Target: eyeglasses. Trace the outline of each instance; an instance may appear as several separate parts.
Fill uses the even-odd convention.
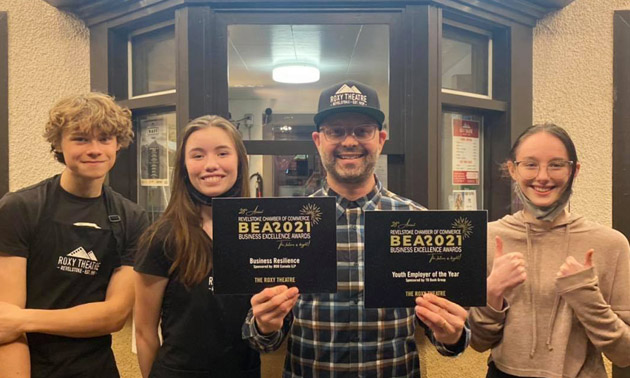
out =
[[[352,135],[357,141],[363,142],[371,140],[375,135],[378,127],[373,124],[361,124],[353,127],[335,126],[326,126],[321,128],[321,131],[329,142],[336,143],[345,140],[348,135]]]
[[[544,165],[548,176],[553,179],[566,179],[571,173],[574,162],[565,160],[554,160]],[[528,180],[536,178],[538,175],[540,170],[541,164],[536,161],[530,160],[525,160],[521,161],[513,161],[517,168],[517,174],[524,179]]]

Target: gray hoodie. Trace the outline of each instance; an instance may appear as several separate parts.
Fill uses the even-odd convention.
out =
[[[602,360],[601,351],[618,366],[630,366],[630,250],[627,239],[617,231],[586,220],[580,216],[564,213],[552,222],[540,221],[521,212],[488,224],[488,275],[491,271],[494,255],[496,234],[503,239],[505,253],[520,252],[526,257],[528,278],[525,282],[505,295],[504,307],[500,312],[488,306],[471,309],[469,317],[472,333],[471,346],[479,352],[492,348],[491,358],[499,369],[511,375],[554,378],[567,377],[592,378],[607,377]],[[592,268],[561,278],[555,276],[568,255],[583,263],[587,250],[595,249]]]

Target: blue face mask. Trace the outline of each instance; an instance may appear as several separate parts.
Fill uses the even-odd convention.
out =
[[[572,178],[571,182],[555,203],[547,207],[543,207],[533,204],[531,200],[525,196],[517,182],[514,183],[514,192],[523,204],[525,209],[537,219],[550,222],[556,219],[558,215],[560,215],[566,206],[572,193]]]

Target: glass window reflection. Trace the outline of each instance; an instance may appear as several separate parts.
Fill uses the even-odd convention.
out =
[[[320,189],[323,181],[327,175],[322,165],[319,154],[279,155],[249,155],[250,179],[250,190],[252,195],[268,197],[281,197],[308,196]],[[387,167],[388,159],[386,155],[380,155],[375,168],[375,173],[386,187],[388,182],[388,172]]]
[[[486,36],[450,26],[445,24],[443,27],[442,46],[442,88],[483,95],[491,95],[489,89],[489,53],[490,39]]]
[[[132,82],[130,97],[143,95],[175,89],[175,35],[174,26],[164,28],[130,37],[131,51],[131,84]]]
[[[310,135],[314,128],[313,116],[316,112],[319,94],[324,88],[347,79],[359,80],[377,89],[384,113],[388,116],[389,94],[389,26],[380,24],[324,25],[251,25],[237,24],[228,26],[228,61],[229,109],[231,118],[241,131],[245,140],[312,140]],[[318,82],[297,84],[280,83],[273,80],[273,69],[293,64],[318,68],[320,75]]]

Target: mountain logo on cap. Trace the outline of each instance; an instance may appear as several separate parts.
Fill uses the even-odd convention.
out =
[[[377,122],[380,130],[382,126],[385,116],[381,110],[377,91],[366,84],[351,80],[346,80],[332,85],[324,89],[320,94],[318,104],[318,111],[313,118],[318,131],[321,123],[328,117],[334,114],[345,112],[352,113],[361,113],[371,118]]]
[[[335,94],[330,96],[330,107],[342,106],[346,105],[355,106],[368,106],[368,100],[367,96],[362,93],[355,85],[349,86],[347,84],[343,84],[336,92]]]
[[[354,84],[351,88],[347,84],[343,84],[336,92],[336,94],[349,93],[363,94],[362,93]]]

